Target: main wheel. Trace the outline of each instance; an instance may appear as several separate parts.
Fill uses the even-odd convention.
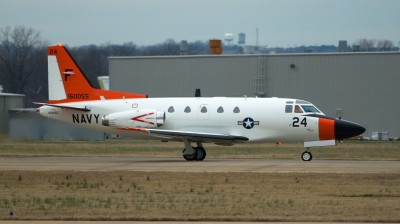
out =
[[[206,156],[206,152],[204,148],[200,147],[196,147],[195,150],[197,151],[197,155],[195,159],[197,161],[202,161],[204,160]]]
[[[197,157],[197,153],[198,155],[196,148],[192,147],[195,151],[193,154],[187,155],[183,155],[183,159],[184,158],[188,161],[192,161],[196,159]],[[183,151],[184,154],[185,150],[185,148]]]
[[[311,161],[312,160],[312,156],[311,152],[306,151],[302,153],[301,157],[303,161]]]

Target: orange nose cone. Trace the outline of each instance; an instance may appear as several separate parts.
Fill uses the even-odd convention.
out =
[[[335,132],[334,127],[335,121],[330,119],[319,118],[318,124],[319,132],[319,139],[322,140],[331,140],[335,139]]]

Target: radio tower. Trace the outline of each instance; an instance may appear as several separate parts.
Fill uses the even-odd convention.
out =
[[[256,28],[256,48],[258,51],[258,28]]]

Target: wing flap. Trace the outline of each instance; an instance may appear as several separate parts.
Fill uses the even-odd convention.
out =
[[[155,137],[159,137],[164,139],[167,138],[173,140],[178,140],[187,139],[193,141],[212,142],[216,143],[227,142],[235,143],[234,142],[240,143],[238,142],[244,142],[249,140],[248,137],[223,134],[209,133],[194,132],[178,131],[169,130],[153,129],[137,128],[128,127],[124,128],[117,128],[117,130],[136,131],[142,132]]]

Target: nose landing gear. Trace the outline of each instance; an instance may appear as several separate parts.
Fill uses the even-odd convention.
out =
[[[306,148],[306,151],[303,152],[301,156],[302,160],[305,161],[311,161],[312,159],[312,155],[310,151],[309,152],[309,148]]]

